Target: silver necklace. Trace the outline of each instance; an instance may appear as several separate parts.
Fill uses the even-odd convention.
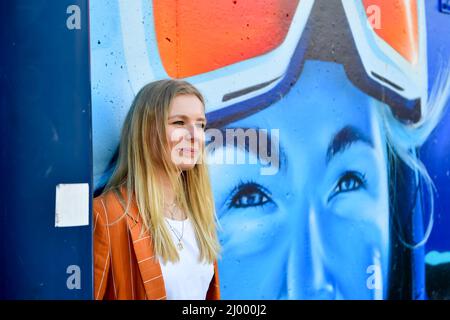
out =
[[[178,236],[178,234],[172,226],[168,220],[166,220],[173,234],[174,234],[178,241],[177,246],[178,250],[180,250],[180,252],[183,248],[183,245],[181,241],[183,237],[184,233],[184,220],[182,220],[182,229],[181,236]],[[173,220],[175,220],[173,216],[173,212],[170,208],[169,211]],[[171,203],[173,204],[169,207],[172,208],[175,206],[175,203]]]

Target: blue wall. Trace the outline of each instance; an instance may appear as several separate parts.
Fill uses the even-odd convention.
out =
[[[91,229],[90,224],[70,227],[55,227],[56,185],[61,184],[84,183],[91,186],[92,167],[88,18],[88,0],[30,1],[2,1],[1,20],[2,40],[0,77],[1,85],[1,156],[0,160],[3,184],[0,199],[1,212],[0,249],[0,299],[90,299],[92,290],[92,270]],[[75,4],[80,10],[77,17],[67,8]],[[81,214],[89,217],[89,209]]]

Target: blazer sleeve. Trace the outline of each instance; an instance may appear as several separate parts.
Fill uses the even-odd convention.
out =
[[[209,288],[206,296],[206,300],[220,300],[220,289],[219,276],[217,259],[214,263],[214,274],[209,286]]]
[[[93,257],[94,263],[94,299],[101,300],[104,298],[108,282],[108,278],[110,265],[110,243],[108,233],[108,227],[105,222],[106,220],[106,213],[101,198],[96,198],[93,202],[93,219],[94,223],[93,228],[93,242],[94,252]]]

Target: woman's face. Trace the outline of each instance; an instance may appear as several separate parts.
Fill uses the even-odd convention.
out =
[[[279,129],[279,148],[272,147],[273,152],[278,152],[279,167],[275,175],[261,175],[261,164],[209,164],[217,211],[222,229],[219,236],[223,249],[222,258],[219,262],[222,296],[227,299],[363,299],[383,298],[386,293],[389,258],[389,206],[386,143],[375,101],[354,87],[347,78],[342,66],[330,62],[307,61],[299,79],[284,98],[258,113],[231,124],[227,128]],[[256,156],[251,152],[228,145],[221,151],[228,152],[245,153],[251,158]],[[215,154],[216,150],[210,152],[210,159]]]
[[[204,129],[206,123],[203,104],[197,96],[193,95],[177,95],[172,101],[169,108],[168,120],[166,126],[166,136],[168,143],[172,162],[181,170],[188,170],[193,168],[200,158],[201,152],[204,145]]]

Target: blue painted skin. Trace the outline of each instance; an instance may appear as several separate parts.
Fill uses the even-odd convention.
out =
[[[353,86],[346,76],[342,66],[331,62],[307,61],[299,79],[284,98],[258,113],[230,124],[228,127],[280,129],[280,168],[276,175],[260,175],[261,164],[228,165],[210,164],[210,173],[220,225],[219,236],[223,249],[219,265],[221,281],[221,294],[223,299],[374,299],[385,298],[387,293],[390,236],[389,229],[388,168],[385,135],[380,116],[376,110],[380,103]],[[327,150],[335,134],[344,128],[348,128],[340,136],[345,145],[327,161]],[[345,137],[361,137],[346,142]]]

